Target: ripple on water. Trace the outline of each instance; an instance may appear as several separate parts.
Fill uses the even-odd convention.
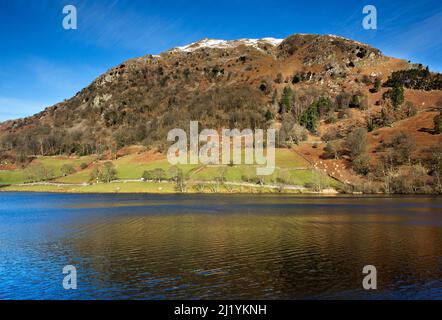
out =
[[[21,206],[16,205],[22,195],[0,195],[0,272],[2,276],[0,298],[62,299],[89,298],[114,299],[172,299],[241,298],[245,299],[346,298],[440,298],[442,273],[442,219],[440,198],[340,198],[249,196],[200,196],[90,195],[66,196],[24,195]],[[373,263],[380,271],[379,279],[382,289],[370,295],[360,289],[362,266]],[[62,266],[73,263],[78,269],[80,285],[76,292],[67,292],[60,287]]]

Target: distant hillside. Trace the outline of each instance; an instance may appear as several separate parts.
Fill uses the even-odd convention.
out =
[[[129,60],[103,74],[73,97],[48,108],[34,116],[0,124],[1,158],[18,163],[26,163],[30,156],[103,154],[136,144],[165,151],[167,132],[173,128],[188,128],[189,120],[199,120],[201,128],[278,128],[278,146],[293,147],[305,140],[313,144],[323,145],[319,148],[299,151],[312,161],[336,161],[345,162],[350,171],[357,176],[367,176],[367,170],[356,167],[357,161],[365,163],[365,168],[376,165],[391,147],[391,139],[401,133],[409,134],[418,142],[407,164],[412,165],[414,160],[431,161],[433,149],[439,147],[439,135],[435,127],[442,103],[441,75],[406,61],[385,56],[377,49],[361,43],[333,35],[311,35],[295,34],[283,40],[270,38],[227,41],[206,39],[183,47],[174,48],[155,56],[149,55]],[[357,159],[348,146],[348,136],[357,127],[367,131],[367,159]],[[427,174],[435,177],[428,163]],[[394,164],[396,168],[406,163],[402,162]]]
[[[274,39],[226,41],[205,39],[185,47],[172,49],[157,56],[148,55],[143,57],[129,60],[103,74],[75,96],[55,105],[32,117],[8,122],[1,127],[3,132],[9,133],[5,149],[20,149],[29,154],[92,153],[136,143],[154,145],[164,142],[168,130],[173,127],[187,127],[189,120],[199,120],[204,126],[217,128],[222,126],[251,127],[268,127],[273,123],[266,118],[267,111],[271,112],[273,120],[281,120],[279,102],[284,87],[288,86],[299,90],[300,101],[293,112],[301,113],[315,97],[325,94],[333,96],[344,90],[356,91],[364,89],[363,77],[386,76],[393,70],[406,67],[406,63],[383,57],[379,51],[368,46],[336,36],[295,35],[283,40]]]

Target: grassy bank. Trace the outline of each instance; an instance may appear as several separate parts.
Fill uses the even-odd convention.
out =
[[[9,192],[42,192],[65,193],[144,193],[161,194],[184,193],[275,193],[298,194],[324,193],[327,194],[334,194],[334,189],[324,189],[321,193],[307,188],[303,188],[295,189],[293,186],[281,187],[265,185],[261,186],[257,185],[220,185],[216,187],[209,183],[205,184],[189,184],[183,192],[177,190],[175,184],[167,182],[156,183],[152,182],[141,182],[124,182],[102,183],[80,186],[64,185],[60,184],[42,185],[6,185],[0,187],[0,191]]]
[[[81,157],[37,157],[25,168],[14,170],[0,170],[0,182],[3,186],[0,190],[5,191],[65,192],[82,193],[173,193],[178,192],[219,193],[227,193],[286,192],[297,193],[320,189],[338,188],[341,183],[314,169],[305,160],[290,149],[276,149],[276,167],[272,175],[256,176],[256,166],[250,165],[182,165],[178,166],[185,175],[185,190],[176,186],[171,177],[171,165],[163,155],[146,152],[132,153],[111,161],[116,171],[116,180],[124,180],[110,183],[91,183],[91,175],[96,167],[101,165],[104,161],[95,156]],[[143,172],[162,168],[165,174],[163,181],[159,182],[147,182],[139,181],[143,175]],[[51,178],[39,180],[34,178],[30,181],[29,172],[35,166],[45,167],[45,172],[49,172]],[[67,174],[63,169],[67,165],[74,169]],[[43,180],[47,184],[30,184]]]

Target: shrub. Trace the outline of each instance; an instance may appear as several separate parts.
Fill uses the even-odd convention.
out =
[[[325,96],[320,96],[315,103],[317,107],[318,112],[320,117],[322,117],[327,114],[334,111],[335,107],[329,97]]]
[[[374,84],[373,88],[371,92],[374,93],[380,92],[379,91],[381,87],[381,80],[378,78],[376,78]]]
[[[337,119],[335,112],[329,112],[326,117],[325,119],[325,123],[330,124],[334,123],[338,120]]]
[[[175,189],[180,192],[186,192],[187,190],[187,177],[179,167],[177,171],[176,179],[175,183],[176,183]]]
[[[412,155],[416,148],[416,144],[414,138],[408,134],[404,133],[399,133],[393,137],[390,145],[393,150],[393,155],[394,161],[398,164],[402,164],[407,163],[411,164],[411,159]]]
[[[404,105],[404,112],[407,117],[412,117],[416,115],[417,114],[417,110],[414,104],[410,101],[406,101]]]
[[[404,102],[404,90],[403,86],[399,85],[396,84],[389,92],[389,95],[393,108],[397,109],[396,108],[399,106]]]
[[[338,109],[345,109],[349,107],[350,101],[352,97],[349,93],[345,92],[340,92],[342,93],[338,94],[335,100],[335,104]]]
[[[414,165],[416,166],[409,167],[399,170],[399,172],[393,176],[389,182],[389,187],[391,192],[400,194],[421,193],[428,193],[427,178],[427,173],[425,168],[419,165]]]
[[[350,152],[352,159],[355,159],[366,151],[367,139],[367,133],[366,129],[362,128],[357,128],[355,129],[349,133],[346,139],[346,145]]]
[[[313,74],[310,72],[300,72],[302,73],[297,73],[293,76],[292,80],[292,84],[295,84],[301,82],[310,80],[314,74]]]
[[[45,181],[53,179],[55,175],[54,174],[53,170],[50,169],[39,163],[37,164],[32,164],[27,167],[24,171],[25,180],[28,182],[34,182]]]
[[[363,75],[361,81],[363,84],[368,85],[372,84],[372,82],[371,78],[367,75]]]
[[[152,181],[152,180],[160,182],[166,179],[166,173],[163,169],[159,168],[156,168],[156,169],[144,171],[142,176],[143,180],[148,181]]]
[[[316,132],[319,119],[319,115],[318,106],[317,104],[313,104],[302,113],[299,120],[299,123],[312,133]]]
[[[304,184],[304,186],[305,188],[313,190],[315,188],[315,184],[311,182],[308,182]]]
[[[294,84],[301,82],[302,80],[301,76],[299,74],[295,74],[293,77],[292,82]]]
[[[75,169],[72,164],[64,164],[61,169],[61,171],[63,175],[63,176],[67,176],[72,174],[76,172]]]
[[[269,110],[267,110],[265,114],[265,118],[268,122],[269,121],[273,119],[273,115],[271,111]]]
[[[316,90],[310,90],[308,96],[306,95],[299,97],[298,102],[300,103],[295,103],[296,109],[295,109],[297,117],[299,124],[303,125],[307,129],[312,132],[316,132],[317,126],[320,118],[328,113],[333,111],[336,108],[328,96],[320,96]],[[303,106],[309,106],[306,108]],[[317,96],[316,100],[312,100],[316,98]]]
[[[308,136],[308,132],[307,132],[306,128],[300,125],[295,123],[293,126],[292,130],[290,132],[290,137],[292,141],[296,144],[298,144],[303,141],[307,140]]]
[[[352,118],[352,114],[350,109],[344,109],[346,110],[342,110],[338,112],[338,118],[341,119],[347,119]]]
[[[362,110],[367,110],[368,108],[368,99],[366,95],[362,95],[360,96],[360,100],[359,109]]]
[[[438,145],[432,148],[431,153],[430,166],[431,170],[431,174],[435,177],[436,183],[437,188],[439,193],[442,193],[442,137],[439,141]]]
[[[390,108],[382,108],[381,111],[381,117],[380,121],[382,126],[390,126],[394,121],[394,116]]]
[[[328,142],[334,140],[341,139],[342,137],[342,136],[340,132],[337,128],[331,128],[327,130],[321,138],[323,141]]]
[[[153,170],[154,179],[160,182],[161,181],[166,179],[166,173],[163,169],[159,168],[157,168]]]
[[[176,181],[179,173],[181,169],[178,166],[174,165],[168,169],[168,174],[170,178],[169,180],[172,181]]]
[[[353,95],[350,101],[349,106],[352,108],[358,108],[362,110],[367,110],[368,108],[368,101],[367,96],[361,93],[357,93]]]
[[[283,77],[281,73],[278,73],[276,79],[274,81],[275,83],[280,84],[284,81],[283,78]]]
[[[328,142],[324,149],[324,157],[330,159],[338,159],[340,146],[338,142],[336,141],[331,141],[329,142]]]
[[[18,165],[22,168],[26,167],[30,162],[31,162],[32,158],[28,157],[28,155],[24,152],[21,150],[19,150],[16,154],[14,159],[17,165]]]
[[[95,167],[90,176],[90,181],[92,182],[97,181],[105,183],[109,183],[112,181],[117,179],[117,171],[114,166],[112,162],[105,162],[103,165]]]
[[[423,68],[421,65],[417,68],[397,71],[392,73],[388,80],[383,85],[387,87],[392,87],[396,85],[404,86],[408,88],[422,90],[442,90],[442,74],[438,73],[431,73],[428,68]]]
[[[142,175],[142,179],[145,181],[149,181],[154,180],[153,173],[153,171],[151,170],[145,170]]]
[[[364,153],[357,156],[357,157],[352,160],[352,164],[353,170],[358,173],[363,175],[367,175],[369,173],[370,169],[370,164],[369,157],[367,153]]]
[[[280,130],[278,132],[278,146],[280,147],[284,147],[293,142],[291,136],[291,130],[292,130],[295,123],[295,121],[294,117],[290,114],[285,114],[282,121]]]
[[[194,187],[195,190],[200,193],[203,193],[205,189],[205,185],[202,183],[197,183],[199,184],[195,184]]]
[[[375,127],[372,119],[370,117],[367,121],[367,130],[368,132],[372,132],[373,131]]]
[[[281,104],[281,108],[282,112],[280,113],[289,112],[290,112],[291,108],[291,103],[293,92],[291,88],[289,87],[285,87],[283,90],[283,92],[280,104]]]
[[[360,103],[359,98],[360,97],[356,94],[355,94],[353,95],[352,95],[349,105],[352,108],[359,108]]]

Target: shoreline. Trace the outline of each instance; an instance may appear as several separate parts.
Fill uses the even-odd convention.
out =
[[[51,193],[74,194],[127,194],[131,193],[138,194],[236,194],[268,194],[317,195],[325,195],[329,196],[343,194],[334,188],[325,188],[321,191],[316,191],[302,186],[290,185],[257,185],[249,183],[231,182],[226,182],[222,184],[215,184],[211,181],[196,181],[186,186],[184,190],[180,191],[176,189],[176,185],[167,181],[156,182],[150,181],[128,180],[117,180],[109,183],[100,183],[90,184],[86,183],[76,184],[70,184],[45,182],[21,184],[0,185],[0,192],[32,192],[39,193],[44,192]]]
[[[422,193],[402,194],[380,193],[370,193],[354,192],[352,193],[340,192],[334,189],[334,192],[319,192],[307,189],[295,192],[292,190],[287,190],[280,192],[274,189],[256,187],[254,191],[223,191],[215,192],[205,191],[201,192],[193,190],[189,191],[181,192],[174,190],[167,191],[149,190],[144,191],[130,190],[125,191],[125,190],[114,191],[110,190],[105,191],[89,190],[81,190],[75,189],[69,190],[65,189],[29,188],[15,188],[14,186],[0,185],[0,194],[5,193],[36,193],[59,194],[84,195],[97,194],[113,195],[122,194],[155,195],[230,195],[234,196],[241,195],[265,195],[298,196],[336,197],[380,197],[384,198],[403,197],[442,197],[442,194],[428,194]]]
[[[231,196],[240,195],[279,195],[302,196],[327,196],[327,197],[348,195],[349,196],[359,196],[364,195],[366,196],[371,194],[357,194],[335,193],[317,193],[313,192],[297,193],[256,192],[252,193],[248,192],[234,192],[230,193],[226,192],[213,193],[209,192],[171,192],[167,193],[143,192],[86,192],[56,191],[38,190],[1,190],[0,188],[0,193],[37,193],[77,195],[106,194],[105,195],[129,194],[150,195],[233,195]],[[381,195],[387,195],[386,193]]]
[[[331,196],[350,195],[354,196],[363,195],[371,195],[369,194],[356,193],[354,194],[338,192],[317,192],[313,191],[295,192],[259,191],[253,192],[230,192],[226,191],[216,192],[204,192],[192,191],[180,192],[176,191],[172,192],[132,191],[82,191],[56,190],[34,189],[36,190],[13,188],[5,190],[0,187],[0,193],[37,193],[70,194],[142,194],[165,195],[169,195],[178,194],[182,195],[186,194],[191,195],[198,195],[196,194],[207,195],[253,195],[263,194],[270,195],[272,194],[277,195],[306,195],[327,196]],[[381,195],[389,195],[387,194],[378,194]]]

